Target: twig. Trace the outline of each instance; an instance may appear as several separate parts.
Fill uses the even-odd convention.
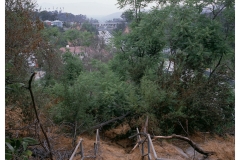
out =
[[[188,137],[189,135],[187,131],[186,131],[179,120],[178,121],[178,122],[184,131],[187,135]]]
[[[209,80],[213,74],[216,70],[220,64],[223,57],[223,52],[222,54],[218,62],[218,63],[210,74],[208,78]]]

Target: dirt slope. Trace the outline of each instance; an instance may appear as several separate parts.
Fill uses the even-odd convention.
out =
[[[137,148],[132,152],[129,151],[135,146],[135,142],[128,139],[124,139],[116,141],[112,141],[113,138],[120,134],[125,134],[130,128],[126,125],[121,125],[113,129],[108,131],[104,133],[100,132],[100,146],[97,159],[102,160],[141,160],[141,156],[139,148]],[[211,160],[235,160],[235,137],[228,135],[221,137],[214,135],[200,133],[196,133],[196,134],[190,137],[189,138],[196,143],[203,149],[207,151],[212,151],[217,154],[211,156],[206,159]],[[186,142],[179,140],[172,139],[174,140],[157,140],[153,141],[154,147],[159,158],[181,160],[190,160],[194,159],[197,160],[203,159],[203,156],[194,151],[192,147]],[[40,114],[42,122],[45,127],[48,136],[51,142],[55,157],[56,160],[63,159],[69,159],[73,150],[71,137],[65,135],[58,126],[56,126],[45,118],[44,116]],[[19,108],[14,109],[6,108],[5,127],[5,131],[6,131],[12,134],[14,138],[34,135],[34,125],[27,130],[23,129],[30,124],[25,124],[22,119],[22,112]],[[82,137],[83,141],[84,155],[93,155],[93,148],[95,140],[95,135],[84,134],[77,137],[77,143]],[[74,159],[80,159],[80,155],[78,153]],[[145,154],[147,151],[147,147],[145,144]],[[21,130],[17,130],[13,128],[21,128]],[[30,158],[34,160],[34,157]]]
[[[235,150],[234,151],[235,141],[233,136],[228,136],[222,137],[209,135],[204,137],[199,134],[197,134],[190,138],[198,143],[201,148],[207,151],[213,151],[217,154],[207,157],[208,160],[234,160]],[[159,158],[179,160],[190,160],[194,159],[197,160],[204,159],[203,155],[196,152],[194,156],[194,151],[192,147],[185,142],[178,140],[159,140],[161,141],[155,140],[157,141],[153,141],[154,147],[156,151]],[[141,160],[141,156],[139,148],[137,148],[131,153],[128,152],[133,148],[130,147],[124,148],[121,146],[108,140],[101,139],[100,144],[100,151],[99,149],[98,159],[105,160]],[[83,138],[84,155],[93,155],[93,145],[95,141],[95,137],[93,136],[84,135],[78,137],[78,139]],[[145,154],[147,151],[147,147],[145,144]],[[80,156],[76,156],[76,160],[80,158]]]

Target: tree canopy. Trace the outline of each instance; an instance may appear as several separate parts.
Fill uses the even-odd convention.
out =
[[[97,38],[97,30],[88,22],[84,21],[86,17],[80,15],[74,17],[82,20],[81,26],[75,28],[61,29],[57,27],[50,27],[44,26],[41,20],[49,18],[55,19],[55,13],[40,12],[38,16],[35,12],[34,5],[30,0],[6,0],[5,5],[6,19],[5,23],[6,43],[5,69],[6,107],[20,108],[25,122],[36,126],[32,112],[28,107],[34,104],[25,89],[29,89],[29,75],[35,76],[31,72],[45,72],[44,78],[32,80],[34,94],[36,94],[37,110],[47,117],[45,124],[51,120],[51,124],[57,125],[72,136],[74,141],[77,135],[94,126],[100,126],[102,132],[122,122],[128,123],[132,130],[142,125],[144,119],[148,116],[152,134],[168,135],[174,133],[188,135],[196,131],[217,133],[221,134],[234,127],[235,121],[235,2],[231,0],[201,0],[117,0],[120,8],[130,6],[129,10],[125,11],[121,16],[128,21],[129,33],[122,32],[125,24],[119,25],[113,34],[109,44],[105,44]],[[74,47],[80,46],[85,49],[81,54],[72,53],[66,48],[66,53],[59,52],[59,48],[68,44]],[[101,127],[102,123],[126,115],[125,119],[119,120]],[[157,5],[148,11],[144,11],[144,8],[153,2]],[[56,13],[63,18],[68,15],[73,20],[74,15],[68,14]],[[11,142],[26,143],[15,139],[8,133]],[[40,144],[45,144],[40,135],[34,135],[40,140]],[[103,61],[104,57],[108,60],[108,56],[112,58],[107,62]],[[85,59],[79,55],[91,55]],[[93,58],[101,56],[101,62]]]
[[[224,18],[230,14],[234,17],[234,1],[205,1],[201,3],[200,1],[175,1],[174,3],[170,1],[158,1],[162,8],[155,8],[148,12],[135,12],[135,20],[130,24],[130,34],[117,34],[114,43],[118,50],[111,64],[113,70],[119,74],[124,80],[130,80],[141,88],[135,93],[142,98],[135,105],[139,106],[139,111],[145,113],[152,115],[159,122],[155,124],[165,132],[175,132],[182,129],[180,124],[188,122],[189,130],[216,130],[226,125],[226,122],[230,123],[234,123],[234,93],[231,82],[234,78],[232,69],[234,65],[234,39],[230,38],[234,33],[234,21],[228,20]],[[151,1],[118,1],[121,7],[128,5],[136,5],[140,3],[144,6]],[[224,99],[221,97],[228,97],[231,99]],[[210,6],[210,9],[206,10]]]

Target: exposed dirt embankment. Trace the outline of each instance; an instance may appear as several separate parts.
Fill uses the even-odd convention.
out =
[[[212,160],[235,160],[235,137],[228,135],[224,137],[220,137],[215,135],[204,135],[197,132],[194,136],[190,137],[193,141],[197,143],[201,148],[207,151],[212,151],[216,153],[205,159]],[[186,142],[179,140],[172,139],[174,140],[157,140],[153,141],[154,147],[159,158],[179,160],[190,160],[194,159],[197,160],[204,159],[203,155],[198,153]],[[125,138],[127,148],[124,148],[115,142],[102,138],[100,141],[100,148],[99,152],[98,159],[107,160],[141,160],[140,148],[139,150],[138,146],[134,151],[130,153],[131,149],[135,146],[133,143],[131,147],[127,145],[132,143]],[[83,138],[83,146],[85,151],[85,155],[93,155],[93,145],[95,141],[95,137],[93,136],[84,135],[78,137],[78,139]],[[147,153],[147,145],[145,145],[145,153]],[[77,155],[76,159],[80,157]]]
[[[131,151],[136,143],[135,140],[131,140],[127,138],[122,139],[122,135],[127,134],[130,128],[127,124],[122,124],[115,128],[105,132],[105,133],[100,132],[100,146],[97,159],[102,160],[141,160],[141,154],[138,146],[134,151]],[[208,160],[235,160],[235,136],[226,135],[222,137],[215,135],[211,135],[208,133],[197,133],[190,137],[187,137],[199,145],[203,150],[215,152],[215,154],[208,157]],[[153,140],[153,144],[157,154],[159,158],[179,160],[193,160],[191,159],[199,160],[204,158],[202,154],[197,153],[187,142],[176,139],[162,140]],[[47,118],[42,115],[41,119],[51,143],[56,159],[60,157],[64,159],[69,159],[74,148],[72,145],[72,138],[64,133],[59,126],[57,126],[50,122]],[[34,126],[30,126],[27,130],[25,130],[26,125],[22,119],[22,111],[19,109],[9,109],[9,108],[5,110],[6,112],[6,117],[5,128],[7,132],[11,132],[12,136],[17,138],[18,137],[33,135],[35,135]],[[95,135],[84,134],[77,136],[77,143],[82,137],[83,141],[84,155],[93,155],[94,149]],[[79,151],[75,158],[76,160],[80,158]],[[144,152],[147,153],[147,146],[145,143],[144,148],[145,148]],[[21,129],[16,131],[14,128]],[[41,137],[40,131],[39,131]]]

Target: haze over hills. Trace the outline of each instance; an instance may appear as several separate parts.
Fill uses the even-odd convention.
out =
[[[87,16],[87,18],[92,18],[96,19],[101,23],[105,22],[107,20],[111,20],[114,18],[120,18],[121,15],[124,11],[129,9],[130,8],[126,7],[123,9],[119,9],[116,0],[112,0],[111,2],[106,0],[107,1],[102,0],[97,2],[93,0],[67,0],[70,2],[64,3],[62,2],[64,1],[58,1],[62,3],[58,3],[53,1],[55,0],[38,0],[39,2],[37,8],[37,9],[41,8],[41,11],[45,10],[50,11],[54,11],[56,10],[69,13],[76,15],[82,14]],[[154,3],[152,4],[150,3],[145,9],[147,10],[156,5]],[[142,11],[144,10],[143,8]]]
[[[85,15],[89,18],[101,19],[106,20],[106,19],[109,15],[110,20],[113,16],[118,16],[113,18],[119,18],[121,14],[124,10],[122,10],[118,9],[116,5],[112,4],[107,4],[99,2],[95,3],[97,2],[94,3],[90,1],[91,2],[82,2],[76,3],[78,2],[72,3],[56,3],[58,4],[52,3],[43,2],[45,3],[39,3],[37,8],[40,9],[41,7],[41,11],[45,10],[50,11],[58,10],[59,12],[61,8],[62,13],[63,12],[71,13],[75,15],[77,15],[81,14]],[[116,13],[119,12],[118,14]],[[113,15],[111,14],[114,13]]]
[[[88,19],[89,18],[97,19],[99,22],[99,23],[103,23],[108,20],[111,20],[115,18],[121,18],[121,16],[123,12],[116,12],[105,16],[91,15],[88,16],[87,14]]]

